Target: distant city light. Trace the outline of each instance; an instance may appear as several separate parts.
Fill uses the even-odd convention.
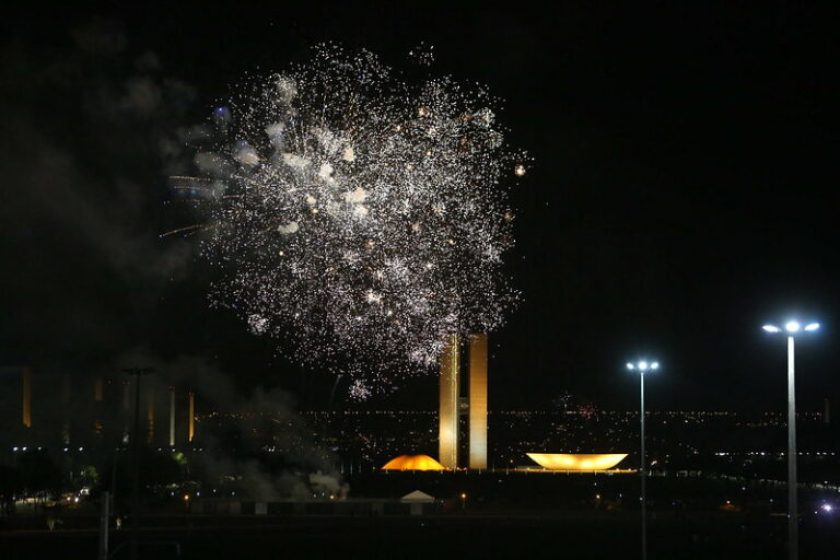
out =
[[[650,368],[653,370],[657,370],[659,367],[659,363],[654,361],[650,364]]]
[[[627,363],[626,366],[628,370],[634,370],[635,368],[634,364],[630,363]]]
[[[771,325],[767,324],[769,325],[765,325],[761,328],[767,332],[772,333],[777,333],[781,331],[782,330],[778,327],[774,325]]]
[[[831,504],[825,503],[821,506],[822,511],[829,513],[833,511],[833,508]]]
[[[804,329],[805,331],[812,332],[818,330],[820,326],[819,323],[814,322],[807,325]]]

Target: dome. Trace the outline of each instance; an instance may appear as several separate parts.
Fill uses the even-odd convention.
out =
[[[401,455],[391,460],[382,467],[382,470],[409,471],[441,471],[446,469],[437,461],[428,455]]]

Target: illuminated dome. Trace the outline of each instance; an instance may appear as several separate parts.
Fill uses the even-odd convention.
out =
[[[402,455],[391,460],[382,467],[382,470],[409,471],[440,471],[445,469],[439,462],[427,455]]]
[[[561,454],[527,453],[529,457],[541,466],[549,470],[580,471],[597,471],[609,469],[615,466],[625,458],[627,457],[627,453],[607,454]]]

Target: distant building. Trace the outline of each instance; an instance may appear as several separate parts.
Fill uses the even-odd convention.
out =
[[[439,461],[445,468],[459,468],[459,423],[461,399],[459,397],[461,382],[460,369],[461,363],[460,340],[457,335],[450,335],[440,359],[439,442]],[[468,460],[469,468],[478,469],[487,468],[487,416],[488,412],[487,399],[488,340],[486,334],[476,334],[469,337],[469,368],[467,409],[469,421]]]
[[[384,465],[381,470],[387,471],[391,470],[398,471],[439,471],[444,470],[444,466],[433,458],[427,455],[402,455],[393,459]]]
[[[628,456],[626,453],[592,454],[565,454],[543,453],[527,453],[528,457],[547,470],[554,470],[572,472],[586,472],[603,471],[614,467]]]

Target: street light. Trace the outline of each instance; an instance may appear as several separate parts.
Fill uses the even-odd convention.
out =
[[[646,510],[646,471],[645,448],[645,416],[644,393],[644,380],[645,374],[649,371],[656,371],[660,367],[657,361],[640,360],[635,363],[629,361],[626,365],[628,371],[638,371],[640,380],[640,435],[641,445],[640,466],[641,492],[641,536],[642,560],[646,560],[647,556]]]
[[[794,338],[803,331],[809,333],[817,331],[820,327],[819,323],[813,322],[803,326],[797,320],[789,320],[784,324],[784,330],[787,334],[788,366],[788,510],[788,556],[790,560],[798,560],[798,518],[796,440],[795,383],[794,352]],[[783,329],[773,324],[767,324],[762,327],[764,331],[772,334],[781,333]]]
[[[133,471],[132,490],[132,503],[131,508],[132,522],[130,540],[130,560],[136,560],[139,558],[138,538],[139,520],[139,487],[140,453],[139,446],[140,442],[139,431],[139,417],[141,377],[149,374],[153,372],[154,368],[144,367],[141,368],[134,367],[130,368],[123,368],[123,372],[135,376],[135,396],[134,419],[134,427],[130,441],[132,448]]]

